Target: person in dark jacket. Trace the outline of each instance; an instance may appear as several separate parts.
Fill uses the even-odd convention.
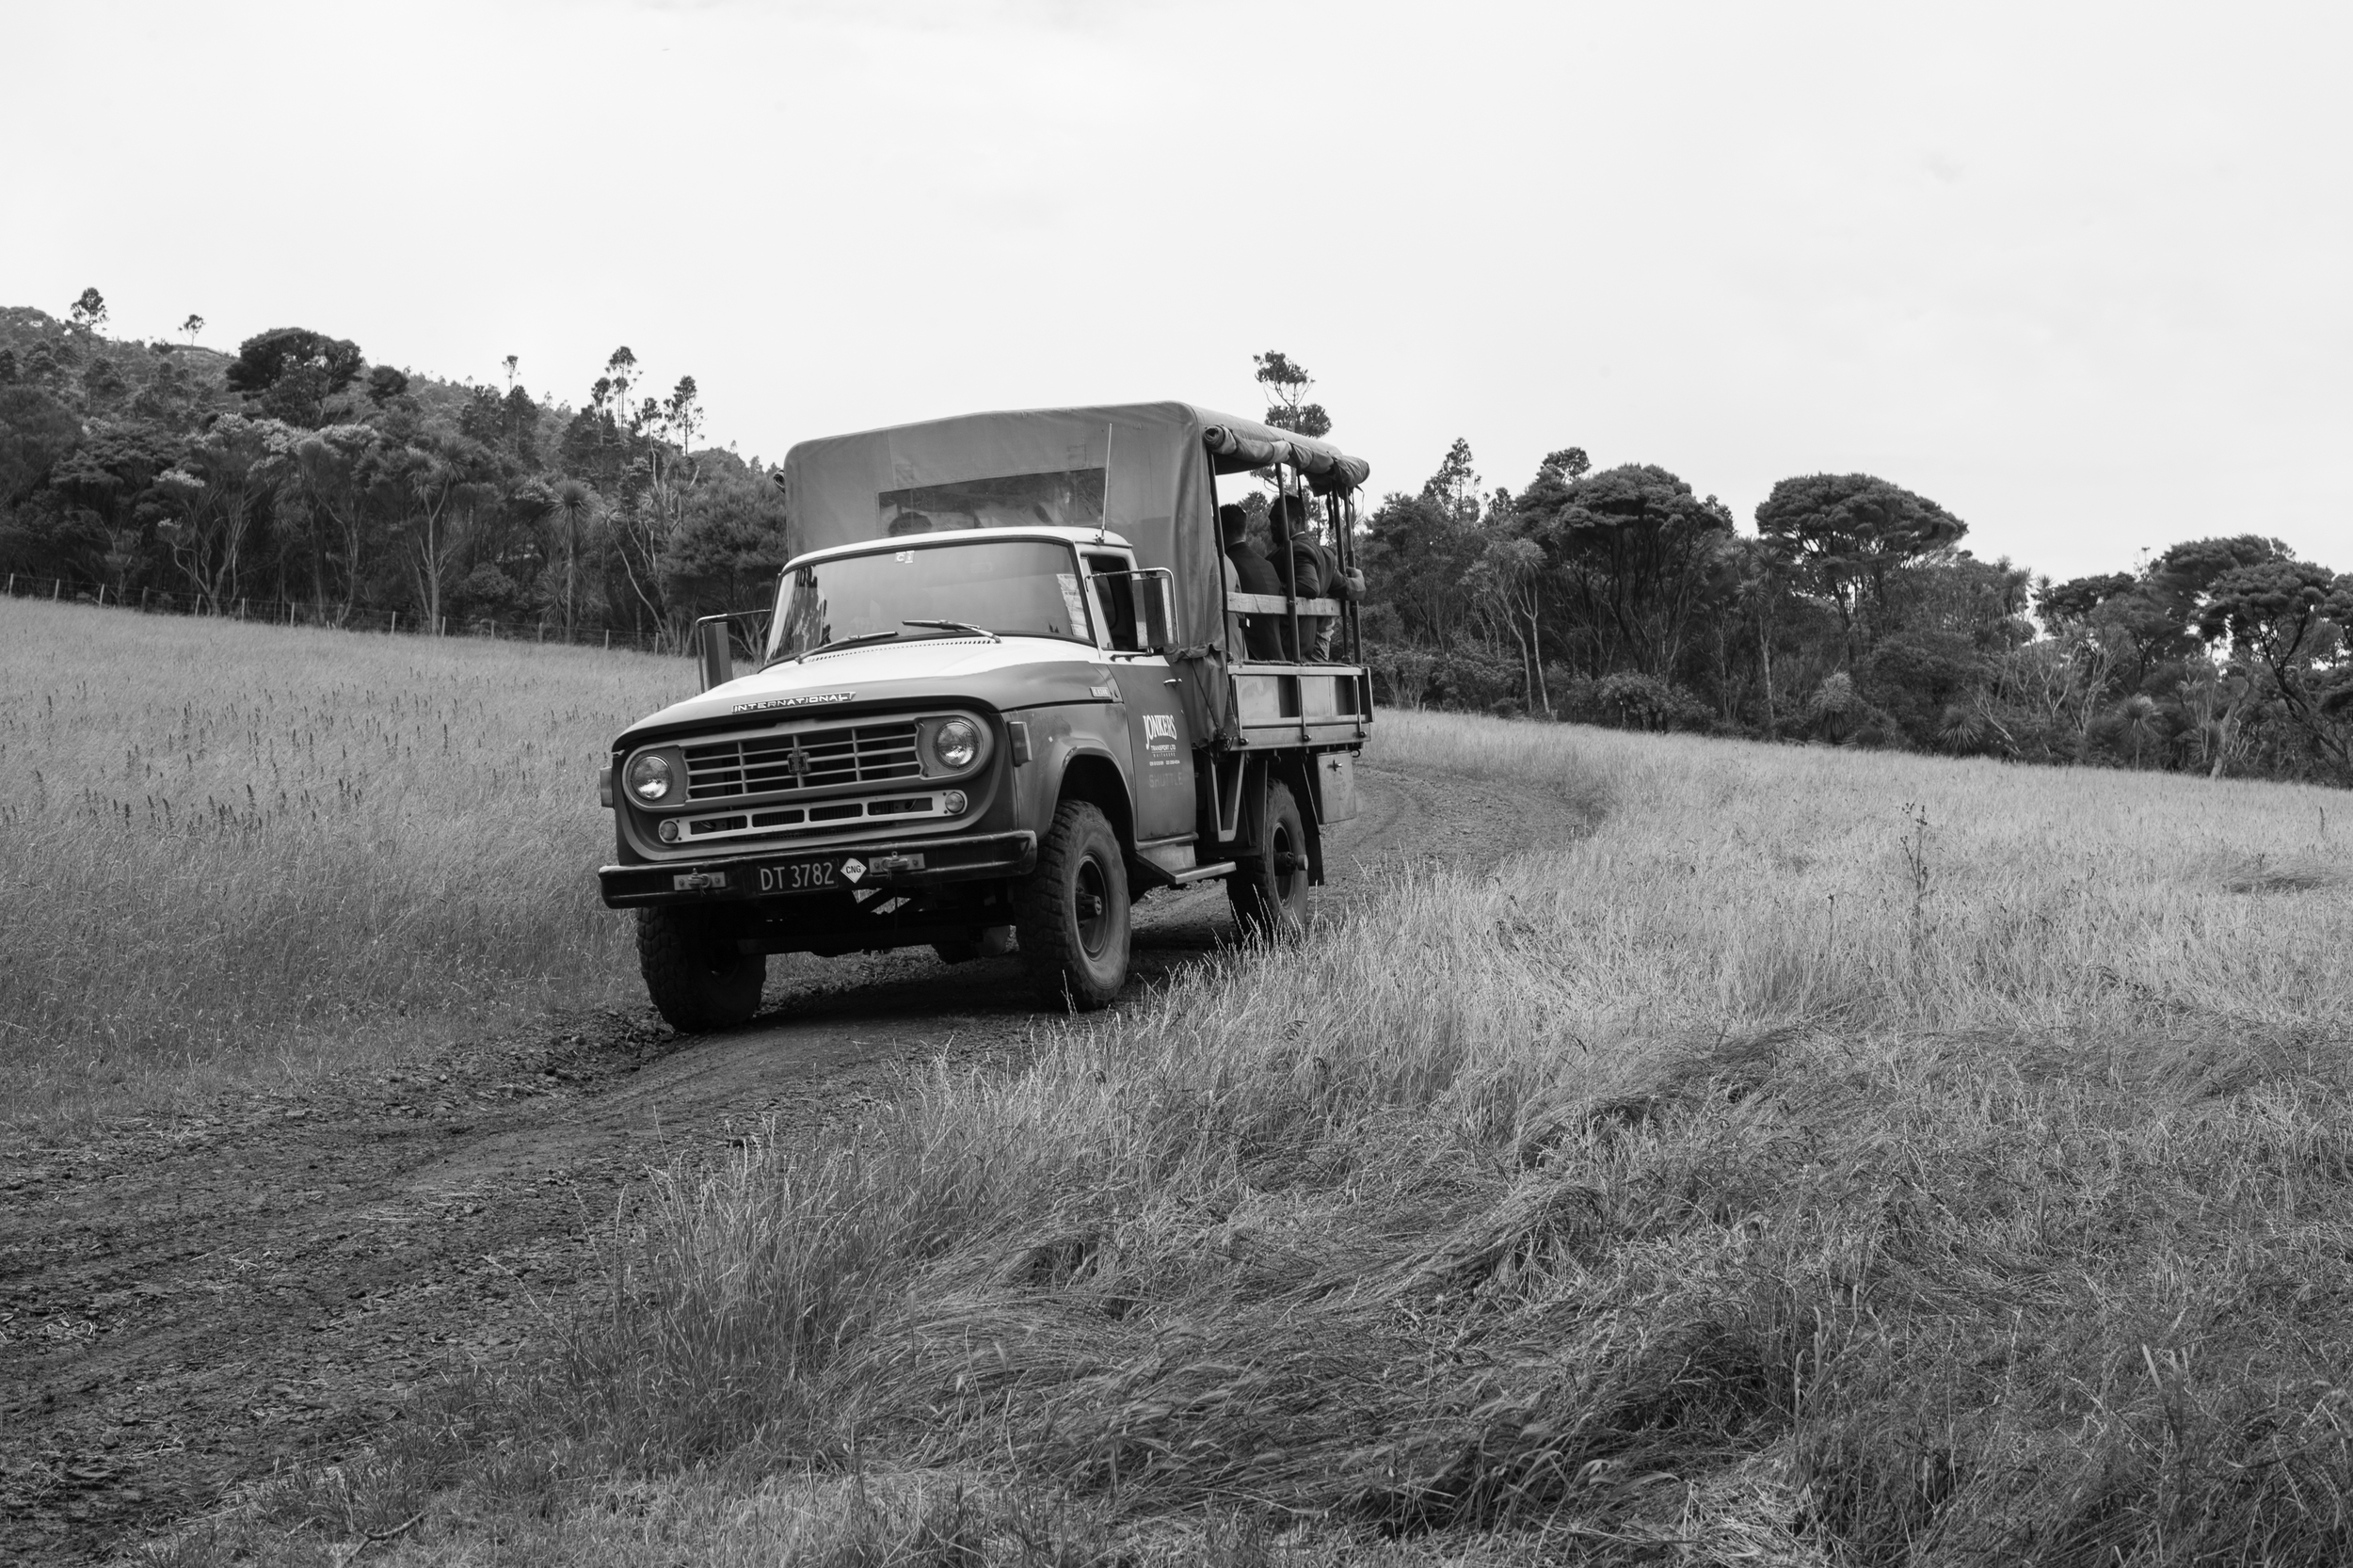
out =
[[[1305,512],[1301,497],[1286,492],[1277,496],[1269,507],[1269,524],[1273,545],[1273,564],[1287,589],[1302,599],[1321,596],[1324,580],[1324,557],[1305,520]]]
[[[1241,593],[1283,596],[1285,586],[1273,565],[1248,541],[1246,514],[1241,506],[1228,504],[1218,508],[1219,520],[1233,587]],[[1256,614],[1241,616],[1244,648],[1253,660],[1282,660],[1285,655],[1278,616]]]
[[[1323,564],[1303,522],[1305,513],[1301,498],[1289,492],[1276,495],[1269,509],[1269,525],[1273,542],[1272,562],[1284,592],[1303,600],[1320,597],[1323,590]],[[1302,615],[1297,622],[1301,638],[1310,648],[1315,645],[1319,617]],[[1296,661],[1302,656],[1293,645],[1290,618],[1285,616],[1278,628],[1287,658]]]
[[[1299,599],[1325,598],[1346,601],[1360,599],[1363,585],[1362,573],[1341,570],[1337,556],[1318,539],[1301,497],[1291,492],[1277,497],[1270,511],[1270,522],[1276,547],[1278,573]],[[1329,662],[1337,628],[1337,616],[1301,616],[1301,636],[1308,658]]]

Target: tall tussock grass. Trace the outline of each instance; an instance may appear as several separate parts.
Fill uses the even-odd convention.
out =
[[[1062,1033],[1013,1077],[934,1075],[853,1129],[747,1147],[728,1169],[664,1180],[648,1223],[615,1239],[603,1304],[570,1325],[536,1401],[603,1464],[848,1465],[859,1457],[1016,1478],[1131,1518],[1219,1508],[1389,1532],[1508,1530],[1591,1555],[1792,1562],[2339,1562],[2353,1555],[2353,1308],[2348,856],[2316,791],[1789,750],[1416,716],[1384,716],[1380,759],[1540,778],[1601,810],[1589,839],[1481,876],[1429,866],[1379,868],[1392,889],[1325,920],[1301,947],[1244,952],[1193,970],[1105,1029]],[[2257,858],[2306,868],[2294,890],[2245,886]]]
[[[624,927],[598,903],[592,871],[611,842],[593,782],[610,736],[636,714],[687,689],[692,677],[674,660],[462,639],[444,642],[276,628],[12,600],[0,605],[0,1118],[39,1122],[258,1068],[337,1061],[356,1048],[411,1049],[568,999],[617,995],[631,977]]]

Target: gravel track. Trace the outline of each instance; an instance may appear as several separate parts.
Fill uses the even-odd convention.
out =
[[[630,1202],[648,1169],[719,1152],[770,1116],[791,1136],[889,1091],[906,1066],[941,1058],[974,1064],[1017,1061],[1040,1021],[1010,957],[948,968],[924,951],[844,960],[773,959],[767,1012],[744,1030],[690,1040],[673,1034],[646,1009],[598,1013],[423,1061],[390,1080],[371,1075],[207,1107],[204,1114],[116,1127],[79,1143],[0,1154],[0,1562],[88,1561],[233,1500],[240,1486],[290,1464],[330,1462],[362,1448],[417,1385],[461,1356],[495,1354],[525,1340],[544,1307],[586,1288],[587,1234]],[[1378,892],[1384,868],[1424,858],[1482,866],[1509,850],[1565,842],[1584,825],[1560,798],[1524,786],[1362,769],[1360,818],[1329,830],[1321,909]],[[1136,979],[1120,1006],[1138,1006],[1167,975],[1238,939],[1222,888],[1156,894],[1137,907]]]

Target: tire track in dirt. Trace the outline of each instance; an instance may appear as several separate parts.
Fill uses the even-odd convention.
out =
[[[494,1355],[524,1341],[545,1304],[586,1287],[587,1234],[631,1200],[648,1168],[716,1153],[773,1114],[787,1130],[807,1130],[890,1090],[905,1067],[942,1057],[969,1065],[1017,1060],[1041,1022],[1010,957],[948,968],[922,950],[843,960],[776,959],[763,1017],[730,1033],[682,1040],[641,1010],[590,1015],[528,1038],[483,1042],[392,1076],[324,1082],[296,1095],[252,1095],[197,1116],[114,1128],[80,1143],[0,1155],[0,1561],[86,1561],[223,1503],[241,1486],[287,1464],[330,1462],[361,1448],[415,1386],[461,1355]],[[1524,786],[1364,769],[1359,819],[1328,830],[1329,882],[1312,908],[1377,895],[1386,868],[1427,859],[1482,867],[1511,851],[1567,841],[1585,824],[1558,796]],[[1222,888],[1156,894],[1138,906],[1134,1007],[1170,974],[1238,940]]]

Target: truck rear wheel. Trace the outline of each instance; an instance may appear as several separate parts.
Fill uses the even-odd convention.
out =
[[[667,906],[638,910],[637,946],[642,974],[651,1000],[665,1020],[681,1032],[703,1032],[743,1024],[758,1014],[765,974],[765,954],[740,952],[705,909]]]
[[[1125,862],[1118,838],[1098,808],[1081,801],[1064,801],[1039,847],[1035,869],[1021,887],[1016,905],[1018,946],[1023,966],[1044,1000],[1089,1011],[1112,1001],[1126,983],[1129,962],[1130,907]]]
[[[1288,784],[1274,781],[1269,785],[1263,819],[1263,843],[1260,855],[1239,858],[1236,870],[1225,879],[1229,901],[1243,928],[1269,940],[1289,940],[1304,932],[1309,876],[1305,823]]]

